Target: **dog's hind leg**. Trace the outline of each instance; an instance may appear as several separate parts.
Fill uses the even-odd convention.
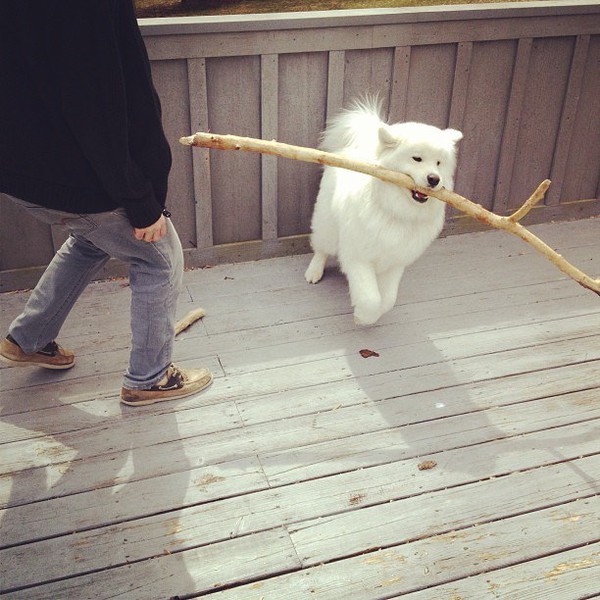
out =
[[[312,231],[310,239],[311,244],[314,254],[310,263],[305,273],[305,279],[310,283],[318,283],[322,278],[327,258],[330,255],[335,255],[337,251],[338,239],[338,234],[335,221],[333,217],[330,213],[330,207],[329,198],[323,195],[323,191],[321,190],[317,199],[312,219],[311,226]]]
[[[321,251],[315,251],[311,261],[305,273],[305,278],[308,283],[315,283],[319,282],[323,275],[324,270],[327,258],[327,254]]]

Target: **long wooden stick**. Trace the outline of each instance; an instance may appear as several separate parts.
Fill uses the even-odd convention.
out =
[[[550,185],[550,180],[543,181],[522,207],[509,216],[501,216],[487,210],[479,204],[446,189],[434,190],[417,186],[408,175],[372,164],[354,160],[337,154],[278,142],[230,135],[222,135],[200,132],[193,135],[180,138],[180,143],[191,146],[225,150],[239,150],[257,152],[297,160],[353,170],[367,174],[388,182],[438,198],[484,224],[512,233],[531,245],[564,273],[584,287],[600,295],[600,278],[594,279],[575,267],[526,228],[522,226],[519,222],[537,203],[541,201]]]

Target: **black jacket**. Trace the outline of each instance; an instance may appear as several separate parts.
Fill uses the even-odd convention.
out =
[[[137,25],[132,0],[0,0],[0,191],[46,207],[76,213],[98,213],[124,207],[133,226],[141,228],[152,224],[159,218],[165,203],[171,155],[162,127],[160,105],[152,81],[147,53]]]

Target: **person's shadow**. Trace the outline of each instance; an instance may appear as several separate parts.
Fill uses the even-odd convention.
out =
[[[94,364],[103,360],[92,353],[77,358],[86,377],[78,376],[78,367],[60,372],[41,369],[4,367],[0,371],[0,417],[5,433],[0,454],[0,591],[20,591],[26,598],[28,587],[63,579],[66,590],[79,574],[111,569],[116,572],[136,562],[147,561],[145,573],[156,571],[157,578],[164,575],[164,566],[151,558],[159,556],[168,560],[167,570],[173,585],[173,595],[194,591],[195,585],[187,570],[178,535],[181,509],[202,499],[202,489],[197,488],[203,471],[194,471],[184,447],[177,415],[178,401],[147,407],[125,407],[119,401],[121,373],[109,373],[110,367]],[[170,525],[152,525],[157,514]],[[113,592],[127,579],[115,577]],[[126,361],[128,350],[118,350]]]

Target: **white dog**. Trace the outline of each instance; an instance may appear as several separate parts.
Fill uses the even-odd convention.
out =
[[[363,325],[374,323],[395,305],[400,281],[406,266],[414,262],[440,233],[444,223],[445,203],[438,200],[354,171],[331,167],[325,167],[312,219],[311,243],[314,255],[304,276],[309,283],[316,283],[321,279],[328,255],[335,255],[348,280],[355,321]],[[456,163],[456,144],[463,136],[461,132],[453,129],[442,130],[426,124],[410,122],[388,125],[381,120],[376,101],[355,104],[350,110],[344,111],[329,123],[323,135],[321,149],[369,162],[410,175],[418,186],[433,189],[444,187],[451,190]]]

